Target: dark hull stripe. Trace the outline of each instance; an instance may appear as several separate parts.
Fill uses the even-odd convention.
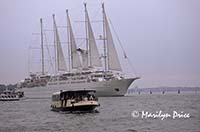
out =
[[[67,107],[57,107],[59,108],[52,107],[52,111],[92,111],[98,106],[94,105],[89,105],[85,106],[81,106]]]

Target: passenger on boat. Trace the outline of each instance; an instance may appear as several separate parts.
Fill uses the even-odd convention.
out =
[[[68,98],[68,96],[67,98],[65,94],[64,97],[64,102],[65,100],[64,106],[66,106]]]
[[[92,94],[89,99],[89,100],[93,100]]]
[[[88,98],[86,97],[84,97],[84,101],[88,101]]]
[[[62,95],[62,90],[60,91],[61,93],[60,97],[61,103],[61,107],[63,107],[64,97],[63,93]]]

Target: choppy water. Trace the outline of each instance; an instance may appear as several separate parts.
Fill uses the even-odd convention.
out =
[[[27,99],[19,101],[13,102],[0,102],[0,132],[38,132],[36,131],[44,132],[48,131],[57,132],[122,132],[200,132],[200,95],[191,94],[185,95],[179,95],[175,94],[173,95],[137,95],[130,97],[116,97],[98,98],[101,105],[98,109],[99,113],[75,114],[67,114],[50,111],[50,107],[51,99]],[[168,113],[175,111],[179,112],[183,111],[190,114],[190,118],[184,119],[176,119],[168,118],[164,120],[149,118],[145,119],[140,117],[134,119],[131,115],[132,111],[144,111],[155,112],[161,110]]]

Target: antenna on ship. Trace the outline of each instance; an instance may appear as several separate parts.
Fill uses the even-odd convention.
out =
[[[44,51],[43,38],[43,22],[41,17],[40,21],[41,27],[41,49],[42,55],[41,53],[42,63],[42,75],[44,75]]]

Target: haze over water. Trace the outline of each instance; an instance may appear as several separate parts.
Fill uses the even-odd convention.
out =
[[[0,102],[0,131],[3,132],[52,132],[96,132],[173,132],[199,132],[200,128],[199,123],[200,125],[200,98],[199,94],[189,93],[191,94],[183,94],[149,95],[136,95],[129,97],[118,97],[98,98],[101,105],[98,109],[99,113],[75,114],[58,113],[56,112],[50,111],[50,107],[51,99],[25,99],[20,101],[14,102]],[[141,115],[141,111],[146,111],[155,113],[157,111],[163,111],[163,113],[171,113],[174,111],[180,112],[183,111],[186,113],[190,113],[190,118],[184,119],[185,118],[177,119],[168,118],[163,120],[159,118],[154,119],[150,118],[145,119],[140,117],[136,118],[132,117],[132,111],[138,111]]]

